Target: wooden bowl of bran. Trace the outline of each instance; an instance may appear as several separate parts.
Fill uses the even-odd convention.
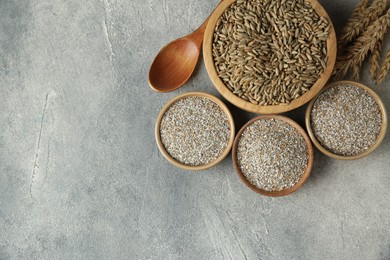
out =
[[[329,84],[310,102],[306,110],[305,119],[306,128],[309,135],[316,148],[326,155],[332,158],[342,160],[354,160],[362,158],[372,153],[380,144],[384,138],[386,133],[388,121],[385,107],[379,96],[370,88],[360,83],[352,81],[338,81]],[[322,115],[317,113],[315,109],[319,110],[321,104]],[[350,88],[351,94],[346,93],[346,88]],[[315,120],[313,112],[317,114]],[[313,120],[319,122],[314,124]]]
[[[234,140],[235,132],[235,127],[233,118],[228,108],[221,100],[214,96],[203,92],[189,92],[177,96],[168,101],[159,112],[155,126],[155,137],[158,148],[167,161],[177,167],[185,170],[196,171],[207,169],[219,163],[227,156],[231,149]],[[178,104],[182,103],[181,111],[173,115],[171,113],[168,120],[167,115],[173,111],[169,110]],[[164,122],[172,127],[167,129],[162,129]],[[217,116],[213,115],[211,110],[217,110]],[[201,119],[205,119],[205,123],[197,122]],[[215,125],[215,121],[220,122]],[[213,154],[213,149],[217,151]],[[191,98],[192,102],[188,102]]]
[[[264,115],[252,119],[243,126],[238,133],[234,141],[232,152],[232,159],[235,170],[242,181],[252,190],[262,195],[269,196],[284,196],[293,193],[302,186],[309,176],[313,165],[313,149],[309,138],[304,130],[293,120],[284,116],[276,115]]]

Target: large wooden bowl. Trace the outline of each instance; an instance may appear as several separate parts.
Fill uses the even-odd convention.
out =
[[[206,69],[212,82],[221,95],[231,103],[236,106],[244,110],[255,113],[266,114],[272,114],[281,113],[292,110],[303,105],[316,96],[329,79],[335,63],[337,46],[336,41],[336,35],[331,21],[328,15],[321,5],[315,0],[306,0],[304,1],[309,2],[318,15],[327,19],[330,25],[329,35],[327,41],[327,62],[326,67],[323,72],[315,83],[310,89],[310,90],[298,98],[291,101],[290,104],[274,105],[256,105],[237,96],[230,91],[219,77],[214,64],[212,52],[212,48],[213,36],[217,21],[229,6],[237,0],[224,0],[216,9],[210,18],[204,35],[203,48],[203,52]]]
[[[318,150],[330,157],[335,159],[344,160],[354,160],[359,159],[368,155],[374,151],[380,144],[383,140],[385,136],[387,128],[387,115],[385,107],[383,103],[377,94],[373,90],[366,86],[360,83],[352,81],[338,81],[332,83],[328,85],[321,91],[319,95],[324,91],[329,88],[339,85],[350,85],[358,87],[368,92],[370,96],[372,96],[378,106],[382,116],[382,122],[381,129],[375,142],[371,147],[365,151],[359,154],[350,156],[345,156],[333,153],[328,150],[323,146],[319,142],[316,137],[311,126],[311,112],[314,104],[317,98],[313,99],[309,104],[306,111],[305,118],[305,122],[308,133],[312,141]]]
[[[292,193],[301,187],[308,178],[310,174],[312,168],[313,162],[313,149],[309,138],[303,128],[297,123],[291,119],[287,117],[278,115],[265,115],[254,118],[248,122],[241,128],[236,137],[233,144],[232,157],[233,165],[238,175],[243,182],[253,191],[262,195],[275,197],[280,196],[284,196]],[[237,154],[238,144],[241,136],[245,129],[247,128],[256,121],[262,119],[274,119],[282,121],[292,126],[303,138],[305,142],[308,152],[308,162],[305,170],[302,176],[298,182],[293,186],[289,188],[279,191],[269,191],[257,188],[257,187],[250,183],[242,172],[238,164],[237,159]]]
[[[179,95],[168,101],[160,111],[157,118],[155,128],[155,136],[157,145],[159,149],[162,154],[170,163],[179,168],[186,170],[196,171],[203,170],[207,169],[217,164],[223,160],[227,155],[230,151],[234,140],[235,132],[235,127],[234,120],[229,110],[225,104],[221,100],[214,96],[207,93],[201,92],[190,92]],[[229,124],[230,130],[230,134],[228,143],[225,149],[219,157],[207,164],[196,166],[187,165],[180,162],[174,159],[166,150],[161,140],[160,131],[160,127],[161,121],[165,113],[173,104],[182,99],[189,97],[201,97],[206,98],[217,104],[222,110],[226,114]]]

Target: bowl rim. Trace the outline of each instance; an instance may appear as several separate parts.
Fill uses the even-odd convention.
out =
[[[237,173],[240,178],[250,189],[259,194],[267,196],[275,197],[288,195],[294,192],[300,188],[306,181],[310,175],[312,169],[314,157],[313,152],[313,148],[310,139],[303,128],[299,124],[293,120],[285,116],[279,115],[262,115],[254,118],[247,122],[239,131],[236,136],[233,144],[232,153],[232,159],[233,165]],[[302,176],[298,182],[291,187],[280,191],[268,191],[260,189],[255,186],[248,181],[240,169],[238,165],[237,158],[237,151],[238,143],[243,132],[251,125],[255,122],[259,120],[263,120],[265,119],[275,119],[287,123],[295,129],[304,139],[308,152],[308,162],[304,172]]]
[[[365,85],[361,83],[353,81],[345,80],[337,81],[327,84],[309,104],[306,110],[305,115],[305,122],[306,128],[311,140],[319,151],[331,158],[342,160],[354,160],[362,158],[370,154],[380,145],[384,138],[387,130],[387,126],[388,122],[387,113],[384,104],[380,98],[372,89]],[[323,92],[337,85],[342,85],[340,86],[351,85],[360,88],[366,91],[370,95],[372,96],[378,106],[382,116],[382,122],[381,129],[375,142],[369,149],[359,154],[350,156],[345,156],[334,153],[331,152],[321,145],[315,136],[311,126],[311,118],[310,114],[314,104],[317,99]]]
[[[155,137],[158,148],[166,160],[172,164],[177,167],[185,170],[196,171],[204,170],[210,168],[214,166],[223,160],[229,153],[233,144],[235,133],[235,126],[233,117],[230,111],[226,105],[218,98],[210,94],[203,92],[188,92],[176,96],[170,99],[161,109],[157,117],[155,125]],[[165,113],[169,107],[178,101],[188,97],[201,97],[206,98],[210,100],[219,106],[226,115],[229,123],[230,129],[230,134],[228,143],[221,155],[219,157],[207,164],[196,166],[187,165],[176,160],[167,152],[161,140],[160,131],[160,127],[161,121]]]
[[[214,29],[219,18],[230,5],[237,0],[223,0],[211,15],[204,33],[203,48],[203,56],[207,72],[213,84],[220,94],[228,101],[234,105],[246,111],[261,114],[275,114],[290,111],[303,105],[308,102],[318,94],[330,77],[336,60],[337,44],[335,31],[331,19],[325,10],[317,0],[304,0],[310,3],[318,15],[325,18],[330,23],[330,28],[327,43],[327,65],[323,72],[310,89],[310,90],[298,98],[291,101],[290,104],[270,105],[256,105],[244,100],[233,94],[226,86],[217,74],[213,60],[212,51],[212,45]]]

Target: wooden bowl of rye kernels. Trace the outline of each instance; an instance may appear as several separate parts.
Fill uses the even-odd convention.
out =
[[[231,103],[240,108],[250,112],[265,114],[272,114],[285,112],[296,108],[311,100],[323,87],[330,76],[334,66],[336,55],[336,35],[331,21],[328,15],[321,5],[315,0],[225,0],[219,5],[210,18],[205,32],[203,44],[203,52],[206,68],[210,78],[217,90]]]
[[[210,168],[223,160],[230,151],[234,140],[235,131],[234,120],[229,110],[223,102],[214,96],[201,92],[188,92],[175,97],[166,103],[157,117],[155,129],[155,136],[158,147],[163,156],[172,164],[182,169],[195,171]]]
[[[286,117],[277,115],[266,115],[256,117],[243,126],[236,136],[233,146],[232,157],[234,167],[241,180],[251,189],[260,194],[268,196],[282,196],[290,194],[300,188],[310,175],[313,161],[313,149],[309,138],[303,129],[294,121]]]
[[[351,81],[337,81],[328,85],[319,93],[317,97],[310,102],[307,108],[305,117],[306,127],[310,137],[316,147],[323,153],[331,158],[345,160],[355,160],[366,156],[371,153],[380,145],[386,133],[387,125],[387,116],[385,108],[379,96],[370,88],[360,83]]]

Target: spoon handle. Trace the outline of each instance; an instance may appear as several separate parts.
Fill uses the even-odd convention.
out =
[[[221,1],[215,8],[211,13],[207,19],[202,23],[198,29],[197,29],[191,34],[185,37],[185,38],[190,36],[193,41],[200,45],[202,43],[205,30],[207,26],[209,20],[211,16],[216,9],[223,1],[224,0],[221,0]]]

